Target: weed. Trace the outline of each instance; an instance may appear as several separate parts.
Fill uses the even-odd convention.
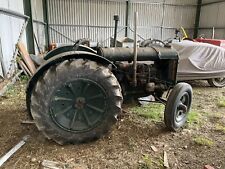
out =
[[[134,107],[130,109],[130,111],[138,114],[138,115],[151,120],[151,121],[158,122],[162,120],[164,107],[163,105],[154,103],[150,103],[152,104],[145,105],[138,107]]]
[[[208,146],[209,147],[213,145],[214,143],[212,140],[202,136],[201,136],[194,138],[193,142],[194,141],[197,145],[205,146]]]
[[[139,162],[138,169],[151,169],[152,167],[152,161],[150,157],[148,156],[150,155],[144,154],[143,153],[143,158],[141,162]]]
[[[21,82],[23,83],[27,83],[29,79],[29,77],[25,75],[21,75],[20,78]]]

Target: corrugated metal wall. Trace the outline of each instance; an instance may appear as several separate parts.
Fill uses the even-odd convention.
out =
[[[195,21],[196,9],[196,0],[185,0],[181,1],[173,0],[161,0],[155,1],[157,0],[145,1],[134,1],[132,4],[132,8],[131,13],[134,13],[135,11],[139,12],[139,23],[138,30],[139,34],[145,38],[154,38],[164,40],[169,38],[174,37],[175,28],[179,28],[182,26],[187,29],[188,34],[191,36],[193,35],[193,29]],[[131,19],[131,27],[133,27],[133,22]]]
[[[120,15],[120,21],[119,30],[124,29],[125,25],[125,18],[126,2],[117,2],[111,1],[93,0],[49,0],[48,3],[50,35],[50,42],[65,43],[71,43],[76,40],[82,38],[88,38],[106,45],[110,41],[106,40],[113,34],[114,21],[113,23],[113,15],[116,14]],[[118,34],[124,36],[124,31],[122,31]]]
[[[13,66],[11,66],[13,61],[13,54],[15,50],[15,46],[19,37],[20,32],[23,24],[24,23],[24,19],[21,19],[6,15],[0,12],[0,17],[1,23],[5,23],[0,25],[0,37],[3,61],[3,66],[2,66],[4,74],[6,75],[10,72],[13,72],[15,67]],[[24,13],[23,4],[23,0],[1,0],[0,3],[0,8],[9,9],[18,12],[22,14]],[[24,34],[22,42],[24,42],[25,45],[26,43],[26,39],[25,34]]]
[[[200,22],[200,26],[199,33],[198,31],[199,36],[203,36],[207,38],[212,38],[213,32],[213,26],[215,29],[215,38],[222,39],[224,39],[225,37],[225,18],[224,20],[225,14],[225,0],[224,2],[216,3],[215,4],[203,5],[201,11]],[[204,0],[203,3],[212,2],[214,1]]]
[[[126,16],[127,5],[125,0],[120,1],[112,0],[48,0],[48,9],[50,32],[50,42],[63,43],[71,43],[80,38],[88,38],[94,41],[97,41],[103,44],[103,46],[109,46],[109,39],[113,34],[114,24],[113,15],[117,14],[120,16],[119,29],[119,37],[125,36]],[[138,31],[139,36],[145,38],[155,38],[164,40],[170,37],[174,37],[175,28],[179,28],[181,26],[188,28],[188,33],[192,36],[194,26],[196,10],[196,0],[148,0],[136,1],[130,0],[129,19],[129,26],[130,24],[129,34],[132,38],[133,20],[133,14],[136,10],[139,14]]]

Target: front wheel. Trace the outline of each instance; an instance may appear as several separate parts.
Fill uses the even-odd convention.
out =
[[[217,88],[225,87],[225,77],[221,77],[223,78],[218,78],[208,79],[208,82],[211,87],[219,87]]]
[[[187,120],[188,114],[191,106],[192,98],[192,88],[189,84],[185,83],[178,83],[174,88],[170,94],[167,101],[166,108],[165,106],[164,119],[165,123],[168,129],[173,131],[177,131],[181,128],[183,127]]]

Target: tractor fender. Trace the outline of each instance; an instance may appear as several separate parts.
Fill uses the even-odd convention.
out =
[[[113,68],[116,68],[115,64],[113,63],[109,60],[99,55],[92,53],[84,51],[71,51],[62,53],[56,55],[49,59],[41,66],[38,69],[31,79],[29,80],[28,85],[26,91],[26,101],[28,113],[32,119],[32,116],[30,110],[30,106],[31,96],[33,89],[37,82],[39,78],[40,77],[53,65],[60,63],[66,60],[77,59],[86,59],[100,63],[103,65],[112,65]]]
[[[55,56],[65,52],[74,51],[84,51],[96,54],[97,52],[95,51],[91,48],[84,45],[75,46],[73,45],[65,45],[67,46],[62,46],[55,49],[49,52],[44,56],[44,60],[47,60]]]

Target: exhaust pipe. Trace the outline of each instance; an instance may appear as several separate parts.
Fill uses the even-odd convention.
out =
[[[138,49],[137,44],[137,26],[138,18],[138,14],[136,11],[134,14],[134,47],[133,52],[134,50],[133,56],[134,54],[133,61],[133,84],[135,88],[137,85],[136,73],[137,71],[137,47]]]
[[[119,17],[118,15],[114,15],[115,25],[114,34],[114,38],[113,47],[116,47],[117,46],[116,42],[117,44],[117,31],[118,27]]]

